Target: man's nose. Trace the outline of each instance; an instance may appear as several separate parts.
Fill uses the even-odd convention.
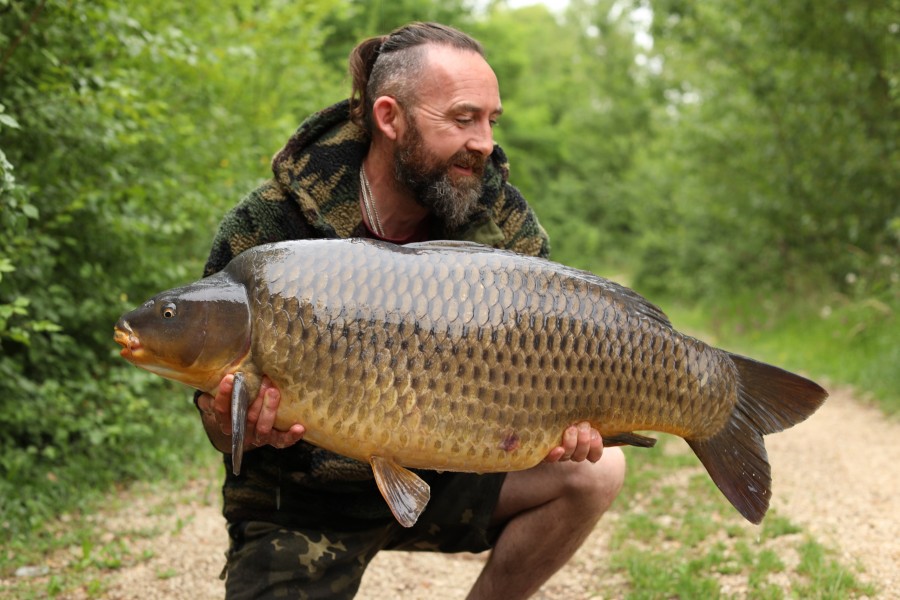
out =
[[[493,137],[493,132],[489,122],[485,120],[475,128],[467,144],[467,149],[471,151],[476,152],[486,157],[492,153],[494,144]]]

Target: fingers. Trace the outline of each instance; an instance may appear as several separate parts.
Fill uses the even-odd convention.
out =
[[[217,413],[230,412],[231,395],[233,390],[234,374],[228,374],[221,381],[214,400],[213,407]]]
[[[230,407],[234,376],[232,375],[226,375],[221,381],[214,398],[207,394],[203,394],[198,402],[205,415],[209,415],[223,433],[231,435],[231,407]],[[202,399],[209,399],[205,409],[203,409]]]
[[[590,450],[591,434],[591,428],[589,423],[584,422],[577,424],[576,431],[576,442],[575,447],[569,455],[568,459],[578,462],[585,460]]]
[[[559,446],[551,450],[550,452],[544,460],[544,462],[552,463],[553,462],[559,462],[562,458],[565,453],[565,447]]]
[[[196,404],[204,419],[215,419],[215,410],[214,406],[215,398],[209,394],[205,393],[201,393],[197,399]]]
[[[601,434],[595,429],[591,429],[591,432],[589,445],[589,449],[586,459],[594,464],[599,461],[602,456],[604,447],[603,446],[603,442]]]
[[[278,448],[286,448],[299,442],[305,433],[305,428],[297,423],[285,432],[274,429],[275,420],[280,402],[280,392],[268,377],[263,377],[259,392],[249,408],[247,416],[247,429],[245,437],[245,450],[251,450],[258,447],[269,445]],[[226,375],[221,381],[215,397],[202,393],[198,400],[198,406],[202,412],[204,419],[211,419],[225,435],[232,435],[231,418],[231,394],[233,390],[234,375]]]
[[[273,429],[278,408],[280,401],[280,392],[267,377],[264,377],[258,398],[254,405],[258,404],[260,408],[256,413],[255,417],[247,417],[250,422],[256,422],[256,433],[262,435],[270,433]]]
[[[561,446],[554,448],[545,459],[545,462],[572,461],[580,462],[585,460],[596,462],[601,458],[603,450],[601,434],[587,422],[583,422],[569,427],[563,433]]]
[[[268,433],[262,434],[258,432],[252,443],[248,443],[248,448],[253,448],[268,445],[281,449],[286,448],[295,444],[302,439],[306,429],[301,424],[295,424],[287,431],[272,430]]]

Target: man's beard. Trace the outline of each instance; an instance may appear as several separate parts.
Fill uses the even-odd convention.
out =
[[[395,176],[398,182],[410,189],[418,202],[428,208],[452,230],[458,228],[465,223],[475,210],[483,188],[482,180],[485,168],[486,158],[478,153],[462,150],[446,161],[440,161],[426,148],[421,133],[414,123],[409,119],[406,139],[399,143],[395,151]],[[472,169],[472,176],[453,176],[450,170],[454,164]]]

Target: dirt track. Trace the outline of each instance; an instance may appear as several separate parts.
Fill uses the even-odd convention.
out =
[[[814,418],[790,431],[766,438],[774,471],[774,510],[814,533],[820,542],[840,550],[842,563],[862,567],[861,580],[875,582],[883,598],[900,598],[900,460],[900,423],[887,421],[878,411],[851,400],[850,390],[837,389]],[[181,490],[169,513],[158,509],[158,501],[131,492],[124,498],[127,509],[103,517],[110,531],[162,529],[165,534],[130,540],[134,552],[152,552],[154,558],[115,572],[105,597],[119,599],[174,599],[197,600],[221,598],[224,590],[218,578],[227,541],[219,508],[216,474],[211,481],[195,481],[189,488]],[[381,553],[367,571],[359,597],[365,600],[392,598],[462,599],[487,556]],[[607,553],[607,522],[619,518],[614,509],[601,523],[574,560],[543,587],[536,598],[591,599],[590,590]]]

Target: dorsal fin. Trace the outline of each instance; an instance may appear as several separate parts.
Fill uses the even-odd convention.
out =
[[[416,250],[439,250],[451,252],[472,253],[493,253],[506,254],[516,256],[522,256],[513,251],[504,249],[500,249],[475,242],[463,240],[433,240],[406,244],[402,248]]]
[[[620,284],[587,271],[564,265],[547,259],[519,254],[511,250],[499,249],[474,242],[455,240],[437,240],[407,244],[404,249],[450,252],[495,254],[513,257],[535,264],[541,263],[542,267],[561,276],[575,278],[603,289],[608,296],[637,313],[668,327],[672,326],[666,314],[658,307],[635,291]]]

